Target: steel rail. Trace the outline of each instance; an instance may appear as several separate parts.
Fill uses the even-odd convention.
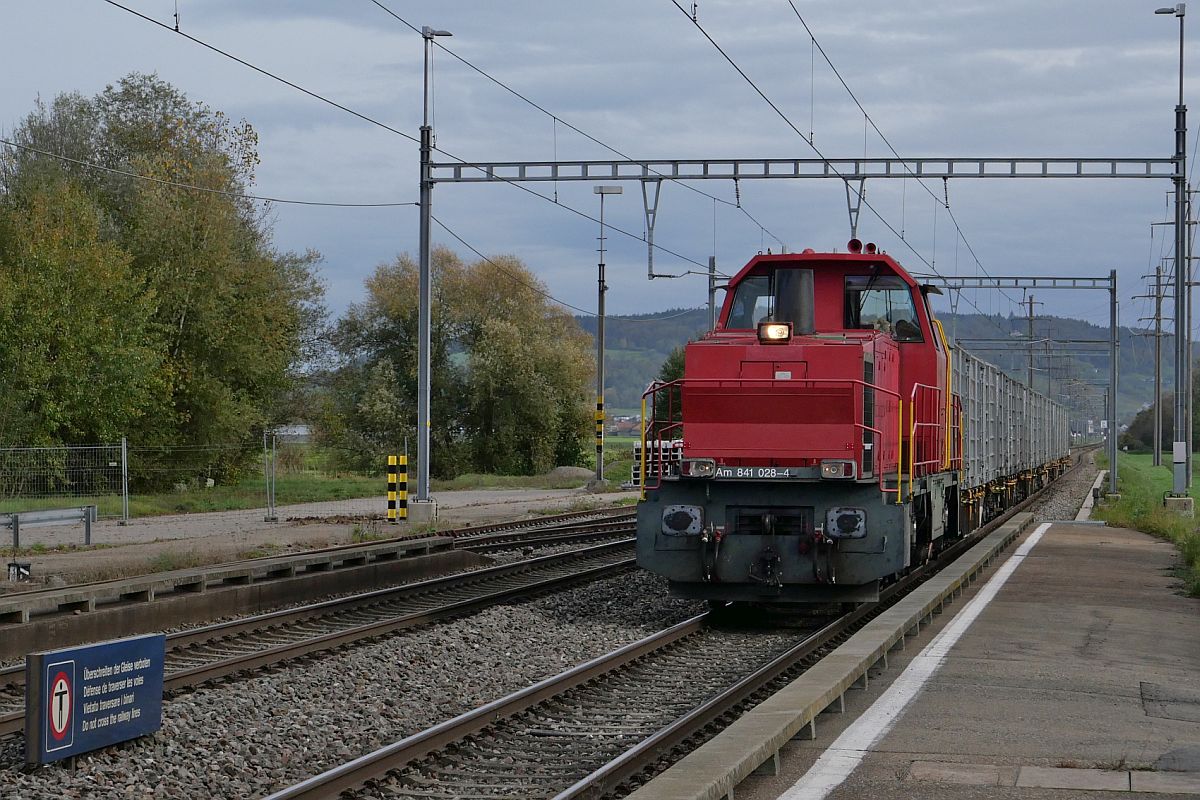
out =
[[[450,538],[463,543],[455,545],[460,549],[474,549],[471,542],[476,539],[485,547],[492,541],[500,542],[503,535],[509,535],[514,544],[520,543],[520,539],[533,533],[567,532],[580,529],[580,524],[570,524],[576,520],[584,520],[585,527],[591,517],[601,517],[591,523],[597,525],[614,524],[621,521],[633,522],[635,513],[624,507],[618,509],[596,509],[535,517],[523,520],[510,521],[379,539],[364,543],[346,543],[303,551],[303,555],[351,553],[390,542],[419,541],[430,538]],[[212,564],[214,568],[251,564],[284,557],[277,555]],[[114,583],[112,579],[71,584],[69,589],[80,590]],[[42,593],[59,592],[63,587],[33,589],[21,592],[20,597],[35,597]]]
[[[693,737],[770,685],[788,672],[796,664],[809,658],[822,647],[821,637],[826,641],[837,636],[838,631],[856,627],[883,610],[883,605],[897,600],[928,578],[933,576],[1014,516],[1035,503],[1054,483],[1052,482],[957,542],[941,551],[936,558],[885,589],[877,603],[862,605],[845,618],[834,621],[827,627],[657,732],[555,796],[553,800],[603,796],[642,772],[662,755]],[[1079,457],[1061,478],[1075,472],[1083,462]]]
[[[482,729],[499,720],[511,716],[554,696],[703,630],[712,611],[682,622],[507,696],[465,713],[268,796],[267,800],[290,800],[335,797],[391,770],[429,754]]]
[[[171,673],[164,679],[164,690],[176,690],[201,684],[214,679],[239,672],[256,669],[317,652],[334,649],[359,640],[379,637],[400,630],[460,615],[521,597],[525,597],[581,582],[602,578],[634,567],[634,558],[620,561],[508,589],[503,589],[469,599],[445,604],[432,610],[415,612],[396,617],[310,638],[294,644],[283,645],[213,663]]]
[[[330,650],[361,639],[379,637],[395,631],[461,615],[484,607],[563,588],[581,582],[595,580],[634,568],[633,558],[624,559],[496,590],[465,599],[459,599],[428,609],[406,612],[384,619],[222,659],[203,665],[172,671],[165,676],[164,689],[175,690],[197,685],[216,678],[260,668],[324,650]],[[490,581],[503,581],[545,569],[554,569],[582,559],[619,554],[632,548],[633,539],[624,540],[431,580],[384,589],[169,634],[167,638],[168,658],[196,645],[227,640],[240,635],[279,628],[375,604],[459,590]],[[0,714],[0,736],[24,730],[24,711]],[[0,670],[0,678],[10,690],[24,686],[24,667],[19,665]]]
[[[464,539],[462,545],[456,545],[456,549],[468,550],[477,553],[487,553],[514,549],[518,547],[542,547],[591,541],[623,535],[631,535],[635,530],[633,520],[623,518],[618,520],[580,524],[562,528],[560,532],[554,532],[543,535],[543,531],[555,531],[559,529],[540,529],[518,533],[494,534]]]
[[[827,625],[709,699],[557,795],[555,800],[605,794],[640,772],[665,751],[674,748],[768,687],[839,638],[860,626],[953,561],[1014,516],[1040,499],[1051,483],[959,541],[884,590],[879,601],[861,606]],[[335,797],[402,767],[477,732],[502,719],[511,717],[555,696],[703,629],[714,611],[679,624],[472,711],[463,714],[270,795],[267,800],[307,800]],[[1079,459],[1063,476],[1079,468]]]

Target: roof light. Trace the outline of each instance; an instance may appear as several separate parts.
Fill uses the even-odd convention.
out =
[[[760,343],[767,344],[778,344],[787,343],[792,338],[792,323],[788,322],[776,322],[765,321],[758,323],[757,332]]]

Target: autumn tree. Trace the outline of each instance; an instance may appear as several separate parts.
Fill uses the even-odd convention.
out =
[[[11,136],[17,143],[84,163],[64,162],[27,149],[8,150],[0,161],[0,203],[11,213],[50,214],[47,224],[58,223],[107,253],[113,292],[125,298],[113,313],[132,313],[127,325],[138,327],[125,341],[151,350],[151,377],[136,383],[137,401],[124,400],[128,412],[102,425],[22,431],[19,440],[71,441],[106,439],[121,431],[139,445],[183,446],[197,452],[214,445],[243,444],[204,469],[218,476],[238,466],[252,447],[255,434],[270,418],[322,320],[322,288],[314,273],[317,253],[280,253],[272,246],[264,206],[238,196],[249,192],[258,160],[254,128],[194,101],[155,76],[134,73],[90,99],[72,93],[38,105]],[[127,396],[122,386],[129,378],[114,360],[99,363],[88,391],[97,396]],[[53,186],[63,186],[69,201],[55,217],[50,206],[35,201]],[[34,329],[0,329],[0,338],[29,337]],[[67,269],[66,253],[55,252],[55,269]],[[20,248],[20,238],[9,232],[5,246]],[[13,442],[15,431],[0,431],[0,437]],[[71,302],[88,302],[75,291]]]
[[[467,264],[451,251],[440,247],[433,254],[431,381],[431,473],[445,477],[471,470],[512,474],[542,472],[558,464],[578,462],[588,430],[587,384],[592,372],[587,339],[572,317],[548,302],[537,279],[515,258],[503,257]],[[343,360],[320,426],[322,438],[350,452],[354,442],[373,455],[397,451],[406,436],[416,438],[418,265],[406,255],[379,267],[367,283],[368,299],[351,307],[337,327],[335,340]]]
[[[65,181],[54,180],[0,206],[0,383],[0,440],[33,445],[117,439],[141,419],[162,392],[161,373],[162,356],[152,318],[154,295],[140,290],[133,278],[130,256],[100,236],[100,217],[82,192]]]

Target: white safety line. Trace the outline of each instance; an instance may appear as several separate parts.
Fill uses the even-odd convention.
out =
[[[797,782],[780,796],[780,800],[821,800],[846,780],[871,750],[890,730],[927,681],[943,663],[950,650],[994,597],[1049,527],[1051,523],[1042,523],[948,625],[912,661],[895,681],[875,702],[872,706],[844,731]]]

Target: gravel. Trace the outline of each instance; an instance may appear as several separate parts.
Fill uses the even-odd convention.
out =
[[[1042,499],[1032,510],[1036,522],[1059,520],[1073,520],[1078,512],[1084,499],[1090,491],[1098,472],[1094,458],[1094,450],[1084,454],[1084,463],[1076,470],[1062,477],[1050,485]]]
[[[15,736],[0,742],[0,800],[43,798],[192,798],[261,796],[535,682],[701,611],[699,604],[668,597],[663,580],[639,571],[525,603],[489,609],[461,620],[409,631],[401,635],[288,664],[247,678],[212,685],[180,695],[164,703],[163,729],[152,736],[79,757],[74,772],[55,766],[26,771],[20,767],[23,745]],[[1097,474],[1091,457],[1083,469],[1056,482],[1034,512],[1037,520],[1072,519]]]
[[[203,687],[165,702],[162,730],[152,736],[77,758],[76,774],[54,766],[26,773],[17,766],[23,756],[20,741],[10,737],[0,745],[0,798],[192,798],[260,796],[492,700],[701,611],[698,604],[668,598],[664,581],[646,573],[636,572],[526,603],[489,609],[461,620],[410,631],[403,635],[298,662],[239,681]]]

